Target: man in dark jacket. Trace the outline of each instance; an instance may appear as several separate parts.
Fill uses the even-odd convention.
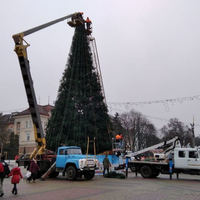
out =
[[[3,165],[4,169],[4,172],[1,172],[0,175],[0,180],[1,178],[0,183],[0,196],[1,198],[4,194],[3,187],[3,183],[4,179],[10,172],[9,166],[8,165],[5,161],[5,156],[1,156],[1,160],[0,161]]]
[[[103,167],[104,167],[103,171],[103,175],[105,175],[105,170],[107,170],[108,175],[109,173],[109,169],[110,165],[111,165],[109,160],[106,154],[105,157],[103,161]]]

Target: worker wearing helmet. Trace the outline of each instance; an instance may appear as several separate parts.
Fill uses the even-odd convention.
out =
[[[119,148],[120,146],[120,135],[118,133],[115,138],[116,138],[116,147]]]
[[[116,142],[119,142],[120,136],[118,133],[116,136]]]
[[[90,27],[91,23],[92,23],[90,19],[89,18],[88,16],[86,20],[85,19],[87,29],[89,32],[91,28]]]

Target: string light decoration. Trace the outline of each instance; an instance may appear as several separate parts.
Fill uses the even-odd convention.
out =
[[[129,107],[134,106],[141,106],[155,104],[162,104],[166,107],[168,107],[168,103],[171,103],[173,105],[176,103],[182,103],[186,101],[200,100],[200,95],[194,95],[196,96],[185,97],[172,99],[160,100],[151,101],[137,102],[107,102],[108,106],[125,106],[126,109],[129,109]]]
[[[157,104],[163,104],[164,108],[165,106],[165,111],[169,112],[170,111],[169,107],[169,103],[173,105],[176,103],[183,103],[187,101],[189,101],[200,100],[200,95],[194,95],[196,96],[185,97],[172,99],[160,100],[151,101],[137,102],[109,102],[107,103],[109,111],[112,113],[114,109],[115,110],[121,112],[127,112],[116,108],[118,107],[122,108],[122,107],[126,109],[126,110],[130,110],[131,109],[135,106],[140,106],[142,107],[146,105]],[[158,117],[149,116],[143,115],[148,118],[157,120],[162,121],[169,122],[169,120],[167,119],[162,118]],[[190,123],[186,122],[182,122],[185,124],[190,125]],[[195,126],[200,126],[200,124],[195,124]]]
[[[150,116],[142,114],[144,116],[147,118],[161,121],[166,122],[170,122],[170,120],[168,119],[163,118],[159,117]],[[120,109],[114,108],[110,106],[108,106],[108,109],[111,114],[114,110],[115,111],[121,113],[126,112],[127,112],[127,111]],[[184,124],[189,125],[192,123],[186,122],[181,122]],[[195,124],[195,127],[200,127],[200,124]]]
[[[151,101],[137,102],[107,102],[107,105],[110,112],[112,113],[113,110],[121,112],[126,112],[126,111],[119,109],[115,108],[118,107],[125,107],[127,111],[134,107],[131,106],[141,106],[155,104],[163,104],[165,108],[166,111],[169,111],[169,107],[168,103],[172,104],[173,105],[176,103],[184,103],[185,101],[189,101],[200,100],[200,95],[194,95],[196,96],[185,97],[172,99],[160,100]],[[143,115],[146,116],[148,118],[154,119],[162,121],[169,122],[169,120],[167,119],[162,118],[158,117],[149,116]],[[0,113],[11,112],[21,111],[22,110],[26,108],[19,108],[21,109],[17,109],[2,111],[0,111]],[[185,124],[191,125],[187,122],[182,122]],[[195,124],[195,126],[200,126],[200,124]]]

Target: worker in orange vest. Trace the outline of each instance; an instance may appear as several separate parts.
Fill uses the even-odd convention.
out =
[[[92,23],[90,19],[89,18],[88,16],[86,20],[85,19],[87,29],[89,32],[91,28],[90,27],[91,23]]]
[[[116,147],[119,148],[120,146],[119,139],[120,141],[120,135],[118,133],[116,136]]]
[[[116,142],[119,142],[120,136],[118,133],[116,136]]]

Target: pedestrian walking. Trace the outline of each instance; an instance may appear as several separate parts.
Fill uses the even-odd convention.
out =
[[[18,160],[19,158],[19,156],[17,154],[15,157],[15,160]]]
[[[104,159],[103,162],[103,168],[104,166],[103,172],[103,176],[105,176],[105,171],[107,170],[108,175],[109,173],[109,168],[111,165],[109,160],[107,156],[107,154],[106,154]]]
[[[11,171],[11,172],[8,176],[8,177],[12,176],[11,182],[13,185],[12,193],[15,195],[17,195],[17,185],[20,181],[20,177],[22,179],[23,177],[21,173],[21,169],[19,168],[17,163],[16,162],[12,170]]]
[[[1,178],[0,185],[0,197],[2,197],[4,195],[3,184],[4,179],[10,172],[9,166],[8,165],[5,161],[5,156],[1,156],[0,165],[0,180]]]
[[[27,179],[27,182],[30,182],[33,178],[33,182],[35,182],[37,175],[37,174],[40,169],[37,163],[37,158],[36,157],[34,158],[33,159],[30,164],[29,171],[31,172],[31,176]]]

